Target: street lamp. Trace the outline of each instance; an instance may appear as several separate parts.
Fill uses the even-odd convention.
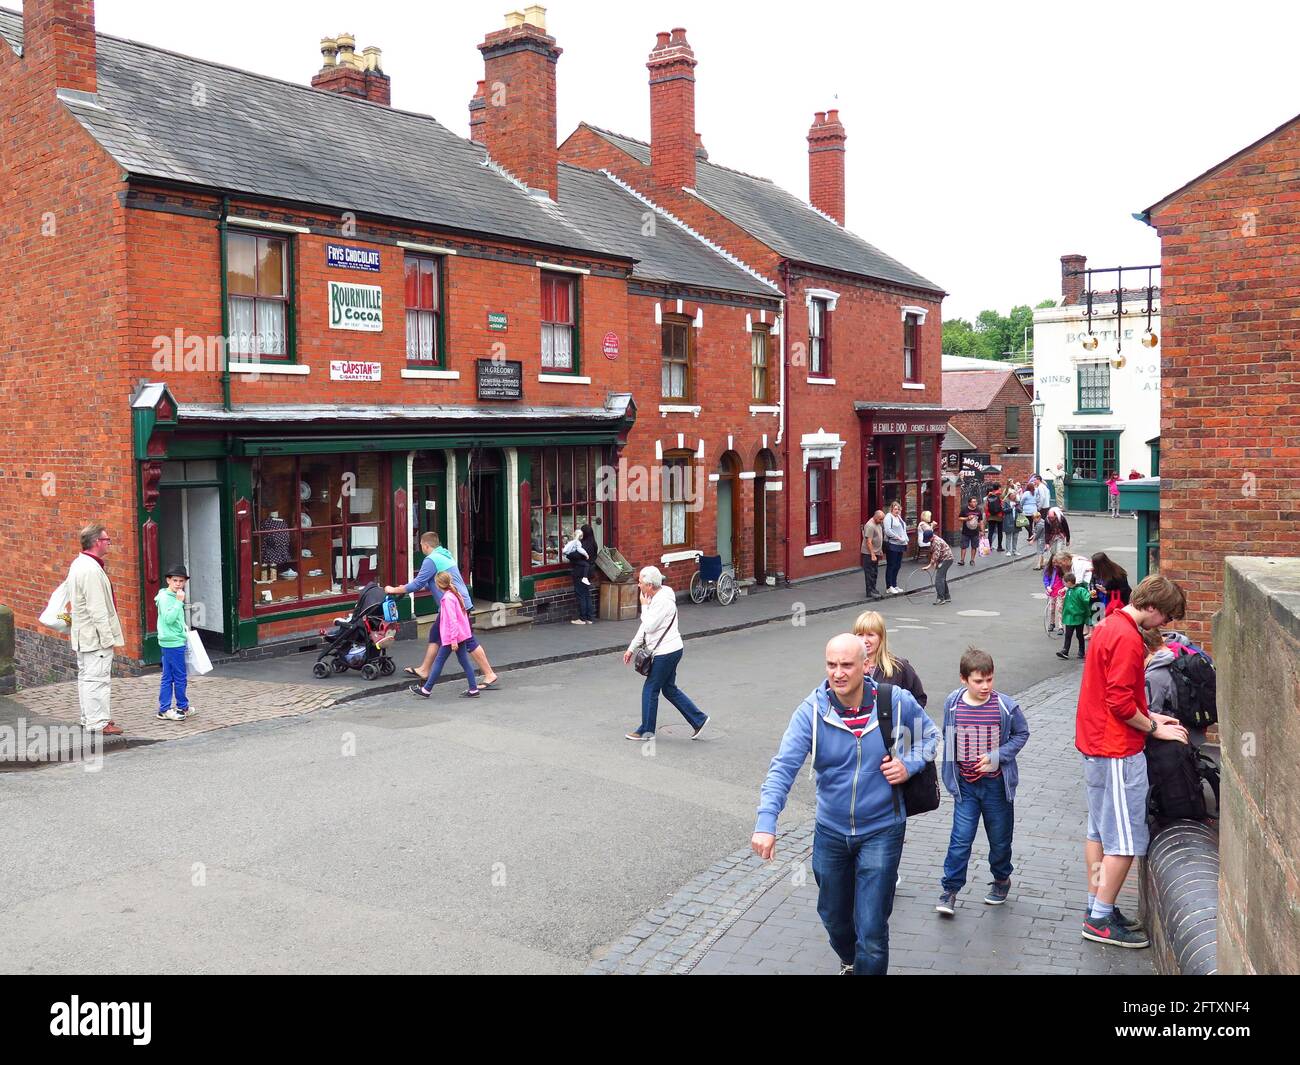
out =
[[[1041,446],[1041,421],[1045,411],[1045,403],[1041,398],[1041,393],[1036,393],[1035,398],[1031,405],[1031,410],[1035,420],[1035,449],[1034,458],[1035,474],[1041,478],[1040,462]]]

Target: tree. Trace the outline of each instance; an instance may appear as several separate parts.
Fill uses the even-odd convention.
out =
[[[973,324],[965,319],[953,319],[943,323],[943,349],[946,354],[961,355],[997,361],[1021,361],[1031,355],[1033,350],[1033,310],[1056,306],[1055,300],[1041,300],[1034,309],[1025,304],[1013,307],[1008,315],[989,309],[980,312]]]

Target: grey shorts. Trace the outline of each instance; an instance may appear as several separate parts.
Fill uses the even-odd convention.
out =
[[[1084,756],[1084,772],[1088,810],[1087,838],[1091,841],[1101,842],[1104,855],[1143,857],[1147,852],[1149,837],[1146,818],[1148,783],[1145,754],[1141,752],[1124,758]]]

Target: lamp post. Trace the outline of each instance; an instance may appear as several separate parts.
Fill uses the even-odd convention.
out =
[[[1045,403],[1041,398],[1041,394],[1036,392],[1031,407],[1035,422],[1035,446],[1034,459],[1035,475],[1041,478],[1040,462],[1041,450],[1041,422],[1045,409]]]

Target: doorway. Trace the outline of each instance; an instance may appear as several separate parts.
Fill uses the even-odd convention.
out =
[[[467,497],[471,593],[476,601],[503,602],[508,599],[508,580],[505,533],[503,527],[506,509],[502,495],[505,480],[499,450],[472,451],[469,463],[468,482],[465,486]]]
[[[206,646],[223,649],[225,640],[222,543],[221,528],[221,490],[217,485],[181,487],[163,482],[159,498],[158,510],[160,564],[163,570],[177,563],[183,565],[190,576],[186,589],[186,612],[189,626],[200,632]],[[152,597],[158,588],[147,588],[145,593]],[[165,463],[169,468],[182,463]]]
[[[732,451],[723,455],[719,468],[716,523],[716,543],[722,566],[736,576],[739,559],[739,536],[742,524],[737,515],[739,499],[737,478],[740,468],[739,458]]]
[[[1103,512],[1108,509],[1108,492],[1106,481],[1118,471],[1119,438],[1121,433],[1117,432],[1067,433],[1065,453],[1065,505],[1067,510]]]
[[[412,478],[412,502],[413,508],[411,559],[413,566],[417,571],[424,558],[419,539],[426,532],[436,532],[443,547],[449,547],[447,539],[446,488],[445,456],[440,452],[418,454],[414,464]],[[417,617],[429,615],[436,611],[431,592],[423,591],[416,594],[414,601],[414,611]],[[404,579],[404,575],[398,574],[398,579]]]

